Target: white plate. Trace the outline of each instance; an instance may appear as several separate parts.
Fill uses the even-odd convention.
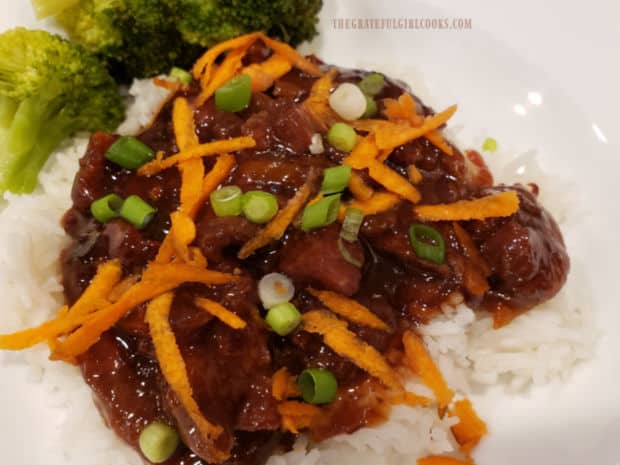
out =
[[[476,400],[481,414],[490,423],[491,435],[476,452],[477,465],[561,465],[617,465],[620,461],[620,403],[618,366],[620,315],[616,306],[620,296],[616,267],[620,260],[615,231],[620,230],[616,188],[619,169],[617,108],[620,101],[620,68],[616,46],[620,45],[620,32],[617,28],[620,7],[605,0],[592,0],[585,5],[557,0],[543,3],[537,1],[497,2],[446,0],[429,5],[421,2],[350,0],[337,2],[326,1],[317,52],[323,59],[346,66],[400,63],[394,74],[412,70],[416,78],[411,87],[439,108],[457,102],[460,110],[451,124],[463,127],[458,136],[475,147],[489,134],[500,141],[502,152],[515,155],[534,149],[544,170],[571,181],[581,205],[585,206],[581,223],[565,233],[573,263],[583,263],[587,278],[581,284],[592,293],[592,312],[603,331],[594,361],[578,367],[566,382],[535,389],[517,398],[496,392]],[[0,449],[3,463],[14,465],[54,465],[45,454],[45,438],[52,436],[57,411],[48,409],[44,392],[28,384],[26,369],[2,366],[0,389]],[[339,17],[370,18],[471,18],[473,29],[456,31],[436,30],[336,30],[330,19]],[[0,30],[20,24],[32,25],[33,19],[25,0],[15,0],[0,7]]]

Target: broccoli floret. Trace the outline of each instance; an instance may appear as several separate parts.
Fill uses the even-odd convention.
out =
[[[119,81],[127,81],[133,77],[148,77],[167,72],[175,65],[188,67],[200,52],[198,46],[189,45],[182,40],[180,32],[176,28],[175,15],[170,3],[161,0],[32,0],[36,10],[50,13],[67,32],[70,38],[107,60],[112,73]]]
[[[72,39],[108,60],[114,76],[121,79],[133,77],[146,77],[168,72],[173,66],[188,67],[200,55],[202,48],[244,33],[260,30],[295,45],[316,35],[317,16],[322,6],[321,0],[86,0],[32,0],[36,10],[40,16],[54,16]]]
[[[187,42],[208,47],[216,43],[244,33],[260,30],[271,36],[277,37],[295,46],[303,41],[312,39],[317,33],[318,14],[322,6],[322,0],[167,0],[177,4],[176,12],[179,16],[176,24]]]
[[[122,120],[124,113],[124,104],[116,84],[104,65],[97,58],[80,47],[48,32],[17,28],[0,34],[0,124],[5,152],[0,155],[0,192],[7,190],[18,193],[31,192],[36,185],[38,173],[51,153],[63,139],[77,131],[114,130]]]

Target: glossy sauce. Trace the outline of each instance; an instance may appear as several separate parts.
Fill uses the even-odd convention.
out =
[[[491,289],[482,297],[470,295],[462,282],[468,263],[450,222],[434,225],[446,239],[447,263],[438,266],[415,257],[407,236],[409,225],[417,221],[412,206],[404,201],[393,210],[365,218],[359,241],[350,251],[364,260],[361,270],[347,262],[337,250],[338,224],[305,234],[291,227],[281,242],[267,246],[243,262],[235,256],[240,246],[256,234],[258,227],[241,218],[216,218],[207,202],[197,217],[196,245],[203,250],[211,268],[223,271],[242,270],[242,280],[225,286],[182,285],[176,292],[170,320],[185,360],[196,400],[207,418],[226,429],[221,441],[232,448],[229,464],[260,465],[275,450],[290,448],[294,436],[280,432],[280,420],[271,391],[271,375],[282,366],[297,374],[307,367],[325,367],[334,373],[340,385],[339,399],[325,408],[322,416],[308,431],[316,441],[382,422],[390,413],[376,394],[377,381],[323,344],[319,336],[299,331],[284,339],[265,329],[255,282],[268,272],[283,271],[294,280],[297,291],[294,302],[302,312],[320,305],[304,289],[309,285],[350,295],[376,313],[392,330],[387,333],[350,324],[352,330],[383,353],[399,350],[402,331],[429,319],[452,293],[463,293],[472,306],[494,309],[500,304],[523,311],[553,296],[564,283],[569,262],[558,227],[529,191],[517,187],[523,206],[518,213],[506,219],[462,223],[489,265]],[[125,273],[138,273],[155,255],[169,227],[169,214],[178,207],[180,180],[177,168],[169,169],[147,179],[113,165],[103,155],[116,136],[95,133],[81,162],[72,193],[73,205],[62,221],[73,241],[62,254],[65,295],[72,304],[87,286],[100,262],[119,257]],[[310,139],[318,130],[299,104],[306,97],[315,78],[295,70],[277,81],[270,92],[255,94],[248,109],[236,114],[217,112],[211,100],[195,112],[199,142],[243,135],[254,136],[258,147],[235,154],[238,165],[224,184],[235,184],[245,190],[258,189],[275,193],[282,207],[309,178],[318,190],[322,170],[341,161],[344,155],[325,143],[326,153],[312,156],[308,150]],[[166,464],[171,465],[202,465],[200,442],[192,433],[181,407],[160,373],[144,318],[144,305],[134,309],[80,359],[83,375],[95,394],[96,402],[109,427],[135,448],[141,429],[158,418],[177,427],[185,443]],[[396,149],[388,164],[403,175],[407,166],[415,163],[424,178],[419,186],[424,203],[447,202],[484,195],[492,188],[492,178],[477,154],[446,156],[423,138]],[[122,196],[137,194],[159,210],[148,228],[139,232],[120,219],[101,226],[88,214],[91,201],[112,192]],[[167,103],[151,127],[138,138],[168,155],[176,152],[171,120],[171,104]],[[196,295],[217,300],[249,323],[245,330],[233,330],[193,306]],[[396,97],[408,89],[389,79],[379,98]],[[363,72],[342,70],[337,81],[357,82]],[[257,60],[268,52],[253,46],[248,61]],[[433,111],[418,102],[421,111],[429,115]],[[214,160],[205,159],[207,170]]]

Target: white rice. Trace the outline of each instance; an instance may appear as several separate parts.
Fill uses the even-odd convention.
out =
[[[567,379],[576,363],[592,357],[594,332],[587,296],[578,295],[580,288],[576,283],[580,275],[578,264],[573,263],[569,282],[556,298],[519,318],[504,328],[493,330],[491,316],[477,315],[456,299],[443,306],[443,316],[421,329],[425,342],[451,386],[466,396],[474,386],[501,385],[512,391],[522,390],[531,383],[542,384],[554,379]],[[80,135],[62,146],[50,159],[40,177],[40,185],[35,193],[27,196],[5,195],[5,206],[0,212],[0,291],[4,304],[1,332],[5,333],[39,323],[49,317],[62,303],[62,290],[59,278],[58,255],[67,240],[59,223],[62,214],[70,205],[70,190],[75,172],[88,140],[87,135]],[[375,428],[364,428],[351,435],[342,435],[312,446],[306,439],[299,439],[291,452],[271,457],[267,465],[366,465],[397,465],[430,454],[450,453],[456,449],[450,429],[455,420],[447,417],[440,419],[433,408],[394,408],[389,422]],[[40,347],[26,352],[0,354],[0,364],[25,363],[33,369],[30,379],[17,382],[40,382],[42,387],[50,391],[61,416],[57,438],[50,439],[50,462],[81,465],[139,465],[140,457],[105,427],[93,403],[89,390],[75,367],[47,362],[45,349]],[[147,124],[167,93],[148,81],[137,81],[129,90],[131,104],[127,120],[118,130],[124,134],[134,133]],[[495,156],[492,170],[499,181],[513,182],[514,162],[502,165],[502,156]],[[543,196],[543,203],[560,198],[567,202],[552,209],[564,229],[570,227],[571,218],[563,207],[569,202],[562,196]],[[559,192],[558,181],[539,172],[533,180],[543,187],[543,193]],[[425,388],[412,380],[410,389],[427,394]],[[535,157],[530,154],[517,162],[535,165]]]

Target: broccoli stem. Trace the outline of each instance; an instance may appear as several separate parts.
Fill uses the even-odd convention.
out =
[[[60,143],[73,131],[69,122],[60,115],[45,124],[45,130],[40,133],[34,145],[29,152],[24,155],[20,156],[18,161],[14,165],[7,177],[5,187],[15,193],[30,193],[35,189],[38,179],[38,175],[47,160],[49,156]]]
[[[0,128],[4,129],[8,129],[12,122],[18,107],[19,103],[17,100],[10,97],[0,95]]]
[[[49,102],[43,101],[37,96],[28,98],[22,101],[19,105],[14,115],[9,131],[7,146],[9,152],[18,156],[26,153],[31,150],[37,140],[40,131],[44,123],[49,116],[52,109]]]

